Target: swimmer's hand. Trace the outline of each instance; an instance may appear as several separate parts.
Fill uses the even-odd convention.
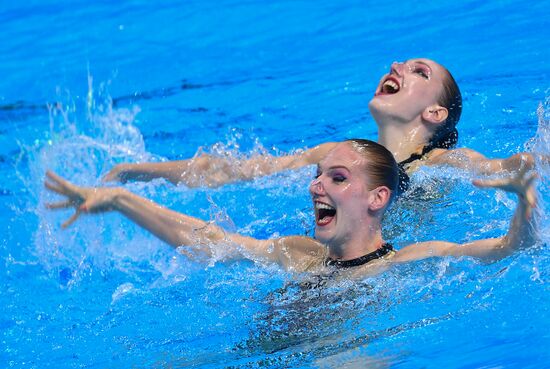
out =
[[[473,184],[478,187],[483,188],[494,188],[517,194],[520,200],[525,203],[526,207],[525,214],[527,218],[530,218],[533,209],[537,207],[538,200],[537,199],[535,184],[535,180],[539,177],[537,173],[534,172],[528,173],[528,168],[525,167],[512,176],[503,178],[488,180],[474,180]]]
[[[62,228],[66,228],[78,219],[81,213],[96,213],[114,210],[114,200],[121,190],[116,188],[101,188],[83,187],[77,186],[64,179],[51,171],[46,171],[46,179],[44,183],[45,187],[51,191],[66,197],[66,200],[54,203],[47,203],[45,208],[52,209],[65,209],[71,207],[76,209],[75,213],[66,221],[62,224]]]
[[[129,170],[128,165],[123,163],[124,164],[119,164],[114,166],[103,178],[102,181],[105,182],[115,182],[126,183],[128,179],[127,174]]]

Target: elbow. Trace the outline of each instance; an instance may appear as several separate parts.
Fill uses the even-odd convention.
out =
[[[513,254],[514,250],[519,246],[519,242],[518,242],[507,235],[501,238],[501,242],[495,247],[494,251],[491,256],[492,261],[496,261],[504,258]]]
[[[503,237],[495,239],[494,240],[489,247],[482,248],[479,253],[475,254],[476,258],[480,260],[482,263],[489,264],[496,262],[509,256],[514,253],[514,241],[508,236],[503,236]]]
[[[491,256],[495,261],[502,259],[511,255],[515,253],[516,251],[524,249],[529,247],[533,244],[530,240],[520,239],[506,235],[501,238],[501,243],[494,250]]]

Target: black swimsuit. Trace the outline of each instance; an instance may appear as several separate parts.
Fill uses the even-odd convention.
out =
[[[430,140],[430,141],[427,145],[423,147],[421,152],[412,154],[410,157],[398,163],[399,171],[399,178],[398,195],[402,194],[408,189],[410,180],[405,170],[405,166],[417,160],[421,160],[425,156],[434,149],[438,148],[441,149],[449,149],[453,148],[456,144],[458,140],[458,132],[456,128],[452,128],[452,129],[439,138],[435,142]]]
[[[426,145],[423,149],[421,153],[415,153],[410,156],[406,159],[402,161],[398,162],[398,174],[399,178],[398,189],[397,194],[400,195],[407,191],[409,187],[410,181],[410,176],[406,173],[405,166],[417,160],[421,160],[424,156],[434,149],[435,147],[431,145]]]
[[[370,253],[354,259],[348,260],[336,260],[329,258],[326,259],[324,263],[325,266],[331,266],[335,267],[339,269],[343,269],[362,265],[367,263],[373,260],[378,259],[392,251],[393,251],[392,245],[388,243],[383,243],[382,247]]]
[[[345,269],[363,265],[373,260],[378,259],[394,251],[392,245],[388,243],[384,243],[382,247],[370,253],[354,259],[348,260],[336,260],[328,258],[324,261],[324,265],[333,269],[326,273],[314,275],[309,278],[309,280],[298,283],[299,288],[303,291],[308,290],[316,290],[326,286],[329,281],[333,280],[339,274],[342,269]]]

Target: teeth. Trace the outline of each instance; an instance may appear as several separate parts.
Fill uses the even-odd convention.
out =
[[[393,91],[397,91],[399,87],[398,86],[395,82],[391,80],[386,80],[383,85],[384,87],[388,87],[392,89]]]
[[[333,210],[334,208],[326,204],[320,203],[316,203],[315,205],[317,209],[320,209]]]

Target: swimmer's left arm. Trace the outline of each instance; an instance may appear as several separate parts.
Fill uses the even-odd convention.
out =
[[[475,150],[464,148],[449,150],[438,150],[426,158],[425,164],[430,165],[447,165],[458,168],[469,170],[479,175],[490,175],[504,171],[512,172],[516,172],[524,169],[529,170],[533,169],[535,165],[535,156],[531,153],[519,153],[506,158],[489,159]],[[543,162],[548,163],[548,158],[542,157]]]
[[[503,237],[478,240],[463,244],[440,241],[423,242],[410,245],[398,251],[392,261],[397,262],[403,262],[423,259],[431,257],[454,256],[454,257],[469,256],[476,257],[488,261],[498,260],[507,256],[518,250],[533,246],[537,241],[537,236],[533,211],[537,203],[534,185],[536,174],[525,175],[525,171],[521,171],[516,177],[474,182],[478,187],[493,187],[516,193],[518,197],[518,203],[507,234]]]

